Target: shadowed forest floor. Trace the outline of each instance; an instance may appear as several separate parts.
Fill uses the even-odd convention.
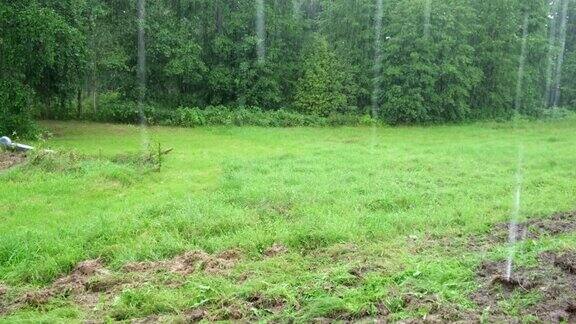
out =
[[[514,129],[511,123],[405,128],[203,128],[197,129],[149,128],[151,147],[174,148],[163,160],[159,173],[125,161],[142,148],[142,137],[137,126],[55,122],[42,123],[54,136],[40,144],[68,154],[59,158],[29,157],[27,162],[5,155],[6,168],[0,168],[0,321],[94,321],[117,320],[150,321],[243,320],[359,320],[384,319],[392,321],[519,320],[568,321],[576,320],[576,305],[567,296],[576,294],[576,185],[576,119],[542,122],[522,122]],[[519,143],[524,147],[522,195],[519,234],[513,281],[502,281],[507,255],[508,222],[512,207]]]

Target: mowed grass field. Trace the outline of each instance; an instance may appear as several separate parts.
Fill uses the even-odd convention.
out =
[[[75,151],[85,156],[69,169],[20,165],[0,173],[0,321],[79,322],[89,320],[126,320],[145,319],[170,322],[192,320],[359,320],[383,317],[389,320],[423,319],[441,311],[445,319],[469,313],[490,316],[491,309],[484,309],[470,297],[483,283],[476,270],[485,260],[502,261],[508,256],[507,242],[486,240],[511,217],[519,143],[523,146],[520,222],[576,209],[576,118],[557,121],[512,123],[400,128],[202,128],[198,129],[148,128],[150,141],[174,150],[165,156],[160,173],[108,161],[116,155],[138,152],[143,147],[140,128],[132,126],[58,122],[42,123],[55,136],[42,145],[60,151]],[[25,297],[53,286],[54,282],[74,272],[77,263],[95,259],[104,267],[86,280],[103,284],[87,292],[59,290],[38,301]],[[570,232],[522,242],[516,247],[515,266],[530,266],[542,252],[576,249],[576,233]],[[499,303],[501,314],[526,319],[522,311],[543,297],[537,292],[515,292]],[[190,269],[170,268],[186,261]],[[197,259],[178,257],[196,251]]]

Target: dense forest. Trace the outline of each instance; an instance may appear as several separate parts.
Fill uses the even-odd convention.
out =
[[[244,114],[250,118],[297,118],[339,118],[333,116],[353,116],[395,124],[451,122],[491,118],[509,118],[515,110],[531,116],[541,115],[551,107],[572,107],[576,105],[576,39],[575,2],[570,0],[156,0],[4,0],[0,5],[0,132],[23,135],[32,131],[32,119],[86,119],[115,122],[136,122],[143,117],[150,123],[188,125],[204,124],[206,117],[215,122],[220,115]]]

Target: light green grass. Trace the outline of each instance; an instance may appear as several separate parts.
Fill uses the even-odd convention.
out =
[[[256,318],[309,320],[314,318],[346,316],[358,319],[376,314],[382,305],[392,313],[391,319],[425,316],[430,309],[407,306],[405,296],[432,296],[439,306],[470,311],[476,307],[467,297],[476,287],[475,268],[483,258],[504,258],[503,247],[486,252],[468,250],[466,242],[472,237],[486,235],[496,223],[506,221],[510,216],[519,142],[524,144],[524,177],[520,218],[539,217],[576,208],[576,119],[559,121],[522,123],[516,130],[509,124],[487,124],[417,128],[327,128],[323,129],[205,128],[199,129],[153,128],[148,131],[152,141],[175,149],[165,159],[161,172],[143,172],[127,166],[95,161],[82,162],[78,171],[50,171],[25,166],[0,173],[0,281],[15,291],[46,285],[85,259],[102,258],[113,271],[130,261],[166,259],[188,250],[203,250],[213,254],[233,247],[242,250],[245,256],[229,275],[213,276],[198,273],[186,278],[183,286],[173,289],[154,282],[126,291],[96,311],[81,310],[70,300],[63,297],[42,308],[25,308],[3,318],[7,321],[48,321],[114,318],[127,319],[159,314],[169,320],[199,306],[224,319],[231,304]],[[141,136],[138,127],[114,125],[48,122],[43,125],[56,134],[45,145],[57,150],[73,150],[93,156],[112,156],[141,149]],[[285,307],[277,315],[245,305],[254,293],[285,301]],[[531,254],[550,248],[576,247],[576,237],[569,235],[550,240],[531,250]],[[290,252],[271,258],[262,257],[262,252],[275,242],[287,246]],[[349,270],[363,266],[371,269],[361,279],[350,274]],[[509,308],[523,301],[511,301]]]

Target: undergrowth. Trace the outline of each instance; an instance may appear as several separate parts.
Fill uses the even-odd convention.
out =
[[[45,172],[66,172],[70,173],[87,171],[85,170],[96,164],[113,164],[119,166],[127,166],[141,172],[160,171],[164,157],[167,152],[162,150],[159,143],[156,150],[149,147],[143,152],[127,152],[111,156],[97,155],[87,155],[74,150],[64,150],[56,151],[40,149],[35,150],[28,153],[27,163],[23,167],[28,170],[41,170]]]

